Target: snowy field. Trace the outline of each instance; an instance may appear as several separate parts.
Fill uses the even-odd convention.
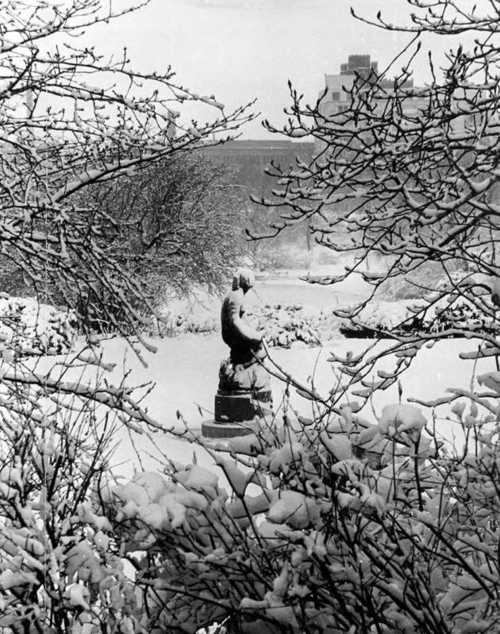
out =
[[[151,341],[159,348],[156,354],[146,353],[147,369],[133,355],[122,340],[116,339],[104,342],[105,360],[118,363],[113,373],[115,382],[119,380],[124,366],[132,370],[128,380],[130,385],[153,381],[156,385],[146,402],[150,416],[165,425],[181,428],[175,412],[179,410],[188,422],[191,429],[198,430],[204,417],[210,418],[213,410],[213,400],[217,388],[219,363],[226,355],[227,349],[217,334],[207,335],[187,335],[171,339]],[[490,361],[481,361],[474,369],[474,362],[459,360],[458,352],[474,350],[478,345],[470,340],[447,340],[435,345],[433,349],[423,349],[402,379],[403,401],[408,397],[431,399],[444,395],[448,387],[469,388],[472,375],[495,369]],[[325,395],[333,386],[333,376],[328,359],[330,349],[341,356],[350,350],[355,353],[374,341],[338,339],[330,341],[324,348],[295,347],[289,350],[273,349],[272,356],[281,367],[300,381],[305,381],[314,374],[316,388]],[[155,434],[154,447],[144,439],[139,438],[135,440],[147,469],[157,464],[153,456],[158,455],[158,449],[174,460],[182,462],[191,461],[194,446],[166,435]],[[120,469],[129,472],[138,461],[125,435],[115,456]],[[456,424],[446,419],[447,408],[439,409],[438,428],[445,439],[461,441]],[[373,398],[373,408],[377,415],[383,406],[398,401],[397,386],[393,387]],[[304,415],[310,414],[310,403],[293,393],[291,403]],[[277,380],[272,380],[274,404],[279,405],[283,392],[283,384]],[[365,415],[375,422],[375,414],[369,409]],[[204,463],[206,458],[200,454],[199,460]]]
[[[145,367],[124,340],[116,338],[103,342],[104,362],[115,363],[115,368],[106,378],[114,384],[120,383],[125,371],[129,371],[126,385],[138,385],[153,381],[155,386],[143,404],[153,418],[166,427],[174,426],[179,430],[182,426],[177,417],[180,411],[191,429],[199,432],[203,418],[212,418],[214,396],[217,389],[219,364],[229,353],[218,333],[207,334],[186,334],[173,338],[149,340],[157,349],[157,353],[143,352]],[[402,377],[403,401],[410,397],[429,400],[445,395],[447,387],[469,388],[473,375],[496,369],[491,361],[483,361],[474,366],[474,362],[459,360],[459,352],[470,351],[477,347],[477,341],[454,339],[440,342],[431,349],[420,350],[411,368]],[[289,349],[274,348],[271,354],[276,363],[300,382],[306,382],[313,376],[316,390],[326,395],[335,383],[331,366],[327,361],[331,350],[341,357],[350,351],[356,354],[368,345],[373,344],[373,340],[347,339],[335,334],[324,348],[309,348],[298,344]],[[138,453],[133,449],[129,435],[124,431],[118,443],[115,462],[118,471],[129,474],[141,464],[146,469],[157,468],[164,460],[162,453],[173,460],[185,463],[192,460],[194,446],[165,434],[156,433],[152,443],[144,437],[134,437],[133,441]],[[360,297],[363,291],[361,286],[333,291],[331,287],[314,286],[291,279],[260,282],[250,301],[257,303],[301,303],[322,307],[349,303]],[[397,387],[393,387],[375,396],[371,405],[363,414],[374,422],[382,407],[398,400]],[[443,437],[460,444],[461,436],[456,424],[446,419],[447,407],[438,410],[438,428]],[[292,404],[302,415],[310,415],[310,403],[292,392]],[[285,385],[273,378],[272,385],[275,407],[279,406]],[[56,357],[44,357],[37,362],[41,369],[46,369],[61,359]],[[208,459],[202,450],[196,449],[199,461],[205,463]],[[390,369],[392,364],[389,360],[379,369]],[[87,370],[87,377],[92,378],[94,370]],[[73,373],[72,379],[80,378],[80,374]],[[388,342],[379,342],[380,347]]]

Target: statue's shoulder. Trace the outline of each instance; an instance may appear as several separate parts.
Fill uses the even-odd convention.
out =
[[[235,289],[237,290],[232,290],[228,292],[225,296],[223,300],[223,305],[227,305],[237,303],[241,303],[243,299],[243,293],[241,289]]]

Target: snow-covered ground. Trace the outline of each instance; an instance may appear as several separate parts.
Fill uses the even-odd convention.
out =
[[[205,334],[186,334],[173,338],[150,340],[157,348],[157,353],[143,352],[145,367],[123,339],[116,338],[103,342],[104,362],[115,363],[115,368],[107,378],[114,384],[119,384],[126,370],[130,372],[127,385],[137,385],[152,381],[156,385],[144,402],[150,415],[163,425],[181,427],[176,413],[180,411],[192,430],[199,430],[203,418],[211,418],[220,362],[227,356],[228,350],[218,333]],[[472,340],[453,340],[442,341],[431,349],[423,349],[417,356],[412,366],[402,378],[403,400],[410,397],[428,400],[444,395],[448,387],[469,388],[472,375],[494,370],[493,361],[483,361],[474,366],[474,362],[459,360],[458,352],[474,350],[478,345]],[[374,341],[345,339],[333,332],[333,338],[322,348],[313,348],[297,345],[289,349],[273,349],[272,356],[285,371],[303,383],[314,375],[315,388],[326,395],[334,384],[334,376],[328,360],[330,350],[343,357],[349,350],[356,354]],[[329,287],[318,287],[292,279],[287,281],[271,280],[258,283],[252,300],[261,303],[302,303],[321,307],[350,303],[363,293],[363,286],[348,287],[339,292]],[[206,463],[208,459],[205,453],[186,442],[157,432],[152,443],[144,437],[134,438],[143,466],[148,469],[158,466],[156,459],[162,452],[172,459],[184,463],[191,461],[195,450],[201,463]],[[114,462],[121,472],[129,473],[139,465],[139,457],[132,448],[128,434],[123,432]],[[385,405],[398,401],[397,386],[375,396],[372,403],[374,411],[368,410],[365,415],[373,420]],[[439,430],[445,438],[452,440],[455,434],[460,443],[460,435],[454,423],[445,420],[446,410],[440,409]],[[293,393],[291,403],[304,415],[310,414],[310,403]],[[277,380],[272,380],[272,386],[275,406],[279,405],[285,387]],[[29,361],[46,370],[60,360],[56,357],[47,357]],[[73,372],[71,379],[78,379],[82,370]],[[86,369],[86,373],[91,379],[95,370]],[[379,369],[390,369],[391,363],[387,362]],[[379,342],[377,346],[385,346],[388,342]]]
[[[327,285],[312,284],[293,276],[280,278],[271,278],[257,283],[255,288],[250,291],[248,299],[250,304],[293,304],[297,303],[318,308],[334,307],[355,302],[364,296],[370,288],[359,276],[338,284],[334,287]],[[334,275],[343,272],[336,269],[326,268],[319,273],[315,271],[314,275]]]
[[[105,360],[117,363],[112,377],[118,382],[125,366],[131,370],[127,384],[138,384],[152,380],[156,385],[146,400],[149,414],[164,425],[181,427],[175,412],[180,411],[188,422],[191,429],[199,430],[203,418],[210,418],[213,410],[213,400],[217,388],[219,363],[227,355],[227,349],[217,334],[205,335],[184,335],[176,338],[153,341],[158,349],[157,354],[145,353],[146,368],[133,355],[122,340],[114,339],[103,343]],[[459,360],[458,352],[475,350],[478,344],[471,340],[447,340],[437,344],[431,349],[423,349],[417,356],[412,366],[402,378],[403,401],[408,397],[431,399],[444,395],[448,387],[469,388],[472,376],[495,369],[491,361],[480,361],[474,369],[474,361]],[[333,384],[334,376],[327,360],[330,350],[341,356],[349,351],[358,352],[374,341],[339,339],[331,340],[324,348],[295,347],[289,350],[277,349],[272,352],[273,357],[280,366],[302,382],[314,375],[315,385],[320,392],[327,393]],[[135,440],[146,466],[153,467],[156,463],[153,457],[160,450],[174,460],[184,462],[192,460],[194,446],[166,435],[155,434],[154,447],[145,438]],[[123,470],[129,471],[137,460],[125,435],[115,457]],[[398,401],[397,387],[393,386],[385,392],[376,394],[372,402],[375,413],[379,414],[383,406]],[[460,443],[460,434],[456,424],[445,420],[446,410],[442,407],[438,420],[439,432],[450,441],[455,435]],[[291,403],[304,415],[310,414],[310,403],[294,393]],[[279,406],[284,386],[278,380],[272,380],[274,403]],[[365,414],[375,421],[374,413],[369,409]],[[202,451],[198,450],[202,464],[206,461]],[[391,368],[390,361],[380,367]],[[379,342],[380,347],[388,342]]]

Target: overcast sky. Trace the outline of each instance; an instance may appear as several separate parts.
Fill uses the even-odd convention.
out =
[[[368,53],[383,67],[408,40],[408,35],[392,34],[358,22],[351,17],[349,9],[352,4],[359,13],[373,17],[379,6],[389,18],[405,19],[408,14],[406,1],[400,0],[365,0],[154,0],[147,8],[106,28],[100,42],[107,50],[127,45],[132,59],[142,69],[162,69],[171,64],[178,76],[178,81],[199,93],[215,96],[230,108],[257,98],[256,108],[275,124],[282,121],[282,109],[288,102],[287,79],[291,79],[297,88],[311,101],[323,87],[324,74],[338,72],[340,64],[352,53]],[[267,135],[259,122],[252,122],[242,131],[245,138],[262,138]],[[426,43],[439,54],[444,45],[435,40]],[[415,79],[423,81],[423,62]]]

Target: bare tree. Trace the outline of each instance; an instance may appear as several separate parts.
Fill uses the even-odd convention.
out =
[[[142,305],[149,300],[142,287],[114,250],[108,248],[106,232],[115,221],[98,199],[84,192],[170,158],[225,139],[251,116],[245,106],[228,113],[215,98],[197,95],[175,82],[173,70],[145,73],[131,66],[126,50],[121,57],[106,58],[84,40],[87,32],[147,5],[148,1],[112,3],[95,0],[27,1],[9,0],[0,3],[0,255],[9,272],[20,270],[28,290],[41,298],[55,299],[78,312],[80,297],[90,298],[95,312],[112,321],[121,333],[137,333],[143,318]],[[116,423],[125,424],[133,431],[164,428],[142,409],[131,388],[123,383],[113,386],[101,376],[111,367],[103,363],[96,339],[89,338],[80,349],[49,365],[19,357],[19,351],[1,339],[0,423],[2,475],[0,479],[1,554],[0,629],[15,632],[84,632],[95,626],[108,631],[129,631],[123,605],[133,591],[123,573],[115,545],[103,533],[109,525],[93,516],[100,504],[100,481],[106,471]],[[183,124],[176,112],[188,101],[199,103],[208,109],[207,124]],[[107,616],[90,623],[78,617],[97,613],[107,603]],[[62,320],[60,337],[72,339]]]
[[[105,235],[105,251],[143,285],[143,292],[155,307],[166,301],[167,297],[188,295],[197,285],[212,291],[220,289],[227,280],[235,263],[244,256],[246,243],[241,223],[241,217],[245,203],[240,189],[232,185],[230,169],[221,163],[211,160],[207,152],[202,151],[170,157],[132,174],[123,176],[110,183],[98,184],[85,193],[84,197],[103,210],[110,218]]]
[[[316,104],[306,105],[301,94],[292,87],[288,124],[280,131],[268,123],[269,130],[292,138],[312,136],[317,146],[316,156],[309,164],[299,161],[293,169],[284,171],[275,165],[270,169],[281,185],[273,198],[262,201],[266,206],[283,210],[280,221],[273,224],[273,235],[299,223],[309,223],[317,242],[341,254],[354,254],[342,276],[311,280],[321,284],[334,284],[354,275],[361,275],[373,288],[367,300],[341,316],[355,319],[387,281],[404,278],[416,279],[423,299],[415,313],[420,322],[446,309],[465,304],[480,316],[476,324],[450,322],[437,333],[412,327],[411,332],[393,331],[394,342],[383,354],[398,353],[395,371],[375,378],[369,375],[379,354],[344,361],[350,384],[357,384],[357,395],[367,398],[373,390],[391,385],[426,341],[453,336],[480,338],[479,357],[497,357],[499,327],[496,319],[499,225],[499,71],[498,21],[500,9],[495,1],[471,9],[469,4],[451,0],[407,0],[413,11],[408,25],[388,24],[380,13],[371,24],[389,31],[405,31],[411,35],[409,44],[384,71],[358,75],[351,86],[344,86],[345,106],[340,112],[324,113],[321,97]],[[475,37],[470,49],[461,44],[447,53],[444,68],[436,68],[432,54],[428,53],[429,84],[419,88],[412,85],[413,64],[422,53],[422,38],[426,33]],[[375,253],[385,264],[382,271],[367,271],[366,262]],[[425,278],[431,264],[434,272],[432,279]],[[334,402],[343,396],[340,390]]]
[[[85,190],[169,157],[179,151],[185,152],[203,145],[213,138],[222,140],[249,117],[244,107],[229,113],[212,97],[198,96],[175,82],[173,71],[143,73],[133,68],[125,51],[121,58],[105,58],[83,41],[85,32],[148,4],[131,2],[116,10],[96,0],[70,0],[61,2],[6,2],[1,5],[0,63],[2,87],[0,94],[0,116],[2,125],[0,171],[0,206],[2,222],[2,254],[24,272],[25,277],[38,290],[56,288],[69,306],[75,306],[77,295],[92,296],[105,316],[109,306],[121,306],[131,328],[139,318],[133,302],[142,295],[133,279],[105,249],[103,235],[112,220],[94,199],[84,196]],[[188,100],[205,104],[214,114],[210,123],[183,125],[175,110]]]

